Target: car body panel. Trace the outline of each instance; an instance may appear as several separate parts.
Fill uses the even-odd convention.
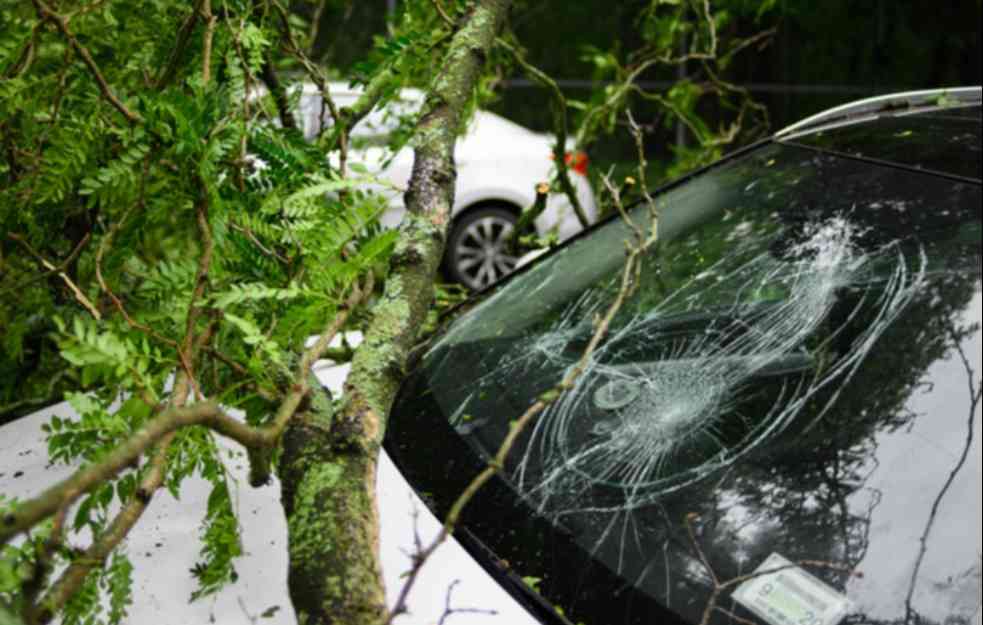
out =
[[[455,160],[457,175],[452,213],[456,215],[476,205],[496,202],[506,204],[519,213],[534,203],[538,184],[551,181],[555,174],[552,153],[554,139],[549,135],[536,133],[488,111],[480,110],[475,113],[466,130],[455,144]],[[410,145],[393,154],[372,140],[368,146],[358,147],[358,141],[382,136],[394,127],[397,120],[375,110],[364,123],[372,129],[358,131],[353,138],[354,147],[349,155],[349,162],[362,164],[385,181],[390,187],[374,187],[389,198],[390,206],[382,218],[383,224],[390,227],[398,225],[404,210],[403,195],[412,173],[413,151]],[[540,235],[556,231],[560,240],[565,240],[582,229],[567,198],[562,193],[552,193],[545,212],[534,222]],[[576,193],[589,221],[596,221],[597,209],[593,191],[586,176],[572,171],[571,177]],[[333,82],[331,91],[338,107],[352,105],[361,92]],[[414,90],[402,90],[400,101],[404,114],[412,114],[422,103],[422,94]],[[317,133],[317,117],[304,114],[303,119],[305,136],[312,137]],[[305,85],[305,96],[319,98],[314,85]],[[332,154],[332,163],[337,167],[340,163],[337,154]],[[312,99],[306,110],[318,106]]]
[[[179,500],[163,489],[154,498],[136,529],[129,536],[123,548],[134,564],[135,601],[124,624],[186,625],[190,623],[295,625],[296,619],[287,591],[287,529],[279,499],[279,482],[274,476],[270,484],[256,489],[248,485],[248,462],[238,445],[216,436],[233,488],[233,501],[239,516],[243,555],[234,562],[238,578],[215,595],[192,602],[188,599],[197,586],[189,573],[199,558],[201,524],[205,517],[211,484],[195,475],[182,483]],[[540,625],[539,621],[503,589],[452,536],[433,555],[407,600],[408,612],[395,620],[393,625],[432,625],[440,620],[449,606],[463,612],[447,617],[446,625]],[[380,517],[380,553],[389,606],[393,606],[410,570],[417,539],[426,544],[440,532],[443,523],[434,516],[384,452],[380,454],[376,491]],[[11,497],[27,498],[71,474],[75,466],[49,464],[42,426],[53,416],[75,418],[74,410],[64,402],[0,427],[0,492]],[[339,393],[349,368],[322,361],[315,366],[315,372],[326,388]],[[349,334],[350,342],[357,344],[360,335]]]

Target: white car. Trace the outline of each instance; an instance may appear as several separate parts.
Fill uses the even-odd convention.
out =
[[[518,259],[508,253],[505,244],[522,211],[534,204],[537,184],[551,181],[555,173],[553,158],[554,136],[536,133],[491,112],[478,110],[465,133],[457,142],[455,152],[457,175],[454,203],[443,265],[447,277],[472,289],[482,289],[513,270]],[[406,189],[414,160],[412,147],[405,147],[394,154],[384,147],[387,139],[403,118],[415,115],[423,102],[423,93],[413,89],[403,89],[397,100],[385,108],[373,110],[353,131],[350,160],[365,165],[396,189]],[[555,192],[549,196],[546,209],[535,222],[536,235],[555,233],[561,242],[582,230],[581,225],[565,194]],[[331,119],[315,84],[305,83],[299,102],[299,118],[305,137],[312,140]],[[586,173],[587,162],[585,154],[569,155],[571,177],[580,203],[590,223],[596,220],[598,210]],[[339,109],[354,104],[361,92],[342,83],[331,83],[330,95]],[[402,193],[389,191],[390,209],[382,216],[382,224],[397,227],[405,209]]]

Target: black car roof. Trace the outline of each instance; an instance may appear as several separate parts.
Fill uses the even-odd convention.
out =
[[[920,92],[866,100],[822,113],[776,134],[777,140],[849,156],[884,162],[900,166],[978,181],[983,177],[983,161],[981,157],[981,92],[979,88],[950,91]]]

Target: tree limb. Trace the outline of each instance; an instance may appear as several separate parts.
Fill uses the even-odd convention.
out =
[[[455,133],[498,30],[510,4],[510,0],[476,0],[461,28],[455,34],[428,96],[418,125],[413,172],[406,195],[406,208],[384,293],[374,308],[364,341],[355,354],[343,404],[336,414],[314,408],[291,421],[284,435],[280,465],[282,499],[288,523],[290,565],[287,585],[299,619],[311,624],[377,625],[388,618],[378,559],[378,516],[374,501],[376,461],[388,414],[408,359],[433,297],[433,280],[440,258],[453,201],[455,174],[453,159]],[[367,113],[382,94],[385,84],[377,75],[359,101],[370,104],[361,110]],[[322,537],[328,531],[335,538],[327,545]]]
[[[270,424],[260,427],[250,426],[225,414],[215,402],[202,402],[185,407],[181,406],[170,408],[151,420],[97,463],[83,468],[50,488],[34,499],[26,501],[0,520],[0,545],[6,544],[12,537],[31,528],[106,480],[111,478],[138,460],[142,454],[168,434],[184,427],[202,425],[249,448],[267,447],[276,443],[310,389],[309,375],[312,364],[321,357],[326,347],[348,319],[352,308],[364,298],[367,290],[355,289],[346,301],[346,305],[327,325],[318,340],[304,354],[297,369],[295,383],[283,400],[275,417]],[[190,382],[186,372],[182,372],[175,384],[174,395],[181,396]]]
[[[66,479],[51,487],[34,499],[24,502],[0,520],[0,545],[5,544],[14,536],[31,528],[63,507],[71,504],[94,487],[117,474],[137,461],[144,451],[161,439],[166,434],[189,425],[208,425],[223,434],[237,440],[252,442],[257,437],[254,429],[224,414],[215,403],[205,402],[186,407],[174,408],[166,411],[149,422],[99,462],[81,469]]]

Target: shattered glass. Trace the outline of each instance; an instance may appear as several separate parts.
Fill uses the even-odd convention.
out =
[[[632,510],[653,504],[663,496],[724,468],[786,429],[818,391],[850,374],[868,349],[921,285],[923,269],[917,258],[912,263],[894,246],[866,252],[855,250],[856,227],[838,217],[820,225],[807,224],[802,238],[777,259],[769,252],[754,253],[755,241],[737,241],[718,261],[657,303],[641,302],[592,356],[576,386],[551,405],[537,422],[512,480],[543,514],[559,515],[586,510]],[[530,345],[520,344],[504,360],[562,372],[575,365],[585,337],[593,333],[590,325],[577,332],[577,323],[602,313],[606,298],[592,293],[565,310],[560,322]],[[874,318],[847,353],[831,356],[828,344],[840,331],[832,327],[827,338],[809,340],[828,315],[841,289],[869,286],[877,281],[881,293],[860,300],[846,318],[859,314],[862,303],[875,308]],[[793,376],[770,408],[759,414],[744,414],[738,409],[741,394],[756,378]],[[583,506],[595,485],[607,491],[590,507]],[[515,371],[511,364],[502,375],[527,377],[532,371]],[[884,276],[873,273],[877,262],[891,268]],[[731,415],[725,433],[721,417]],[[822,418],[823,409],[810,419]]]
[[[644,262],[639,289],[621,310],[574,387],[550,404],[514,447],[500,480],[477,500],[467,527],[521,573],[542,578],[542,595],[569,613],[572,623],[648,623],[658,614],[668,622],[759,622],[717,587],[756,569],[772,552],[811,566],[810,572],[853,599],[867,622],[904,622],[914,614],[933,622],[979,622],[978,604],[955,610],[952,603],[979,582],[979,555],[923,550],[926,536],[974,530],[979,553],[979,513],[964,519],[930,512],[968,483],[959,474],[967,463],[979,471],[980,353],[978,325],[980,314],[980,187],[975,185],[848,159],[793,146],[770,145],[705,173],[658,197],[660,243]],[[510,281],[448,327],[432,344],[394,412],[391,452],[417,487],[434,493],[434,508],[445,509],[473,473],[496,452],[514,419],[574,367],[617,291],[629,227],[614,219]],[[941,418],[934,415],[930,431],[963,431],[951,451],[924,456],[910,432],[920,431],[916,397],[936,363],[963,353],[969,393]],[[904,536],[879,532],[877,510],[899,507],[895,496],[912,504],[911,516],[931,520]],[[915,591],[930,559],[933,576],[958,562],[968,582],[948,591]],[[890,542],[912,554],[907,578],[889,579],[890,556],[868,557],[877,545]],[[890,458],[919,453],[922,465],[886,473],[879,467]],[[425,422],[433,453],[422,453],[414,424]],[[414,467],[412,457],[447,458],[447,466]],[[925,496],[909,496],[901,477],[924,486]],[[632,219],[645,226],[650,207],[638,206]],[[445,414],[447,433],[425,416]],[[401,456],[398,440],[413,448]]]

